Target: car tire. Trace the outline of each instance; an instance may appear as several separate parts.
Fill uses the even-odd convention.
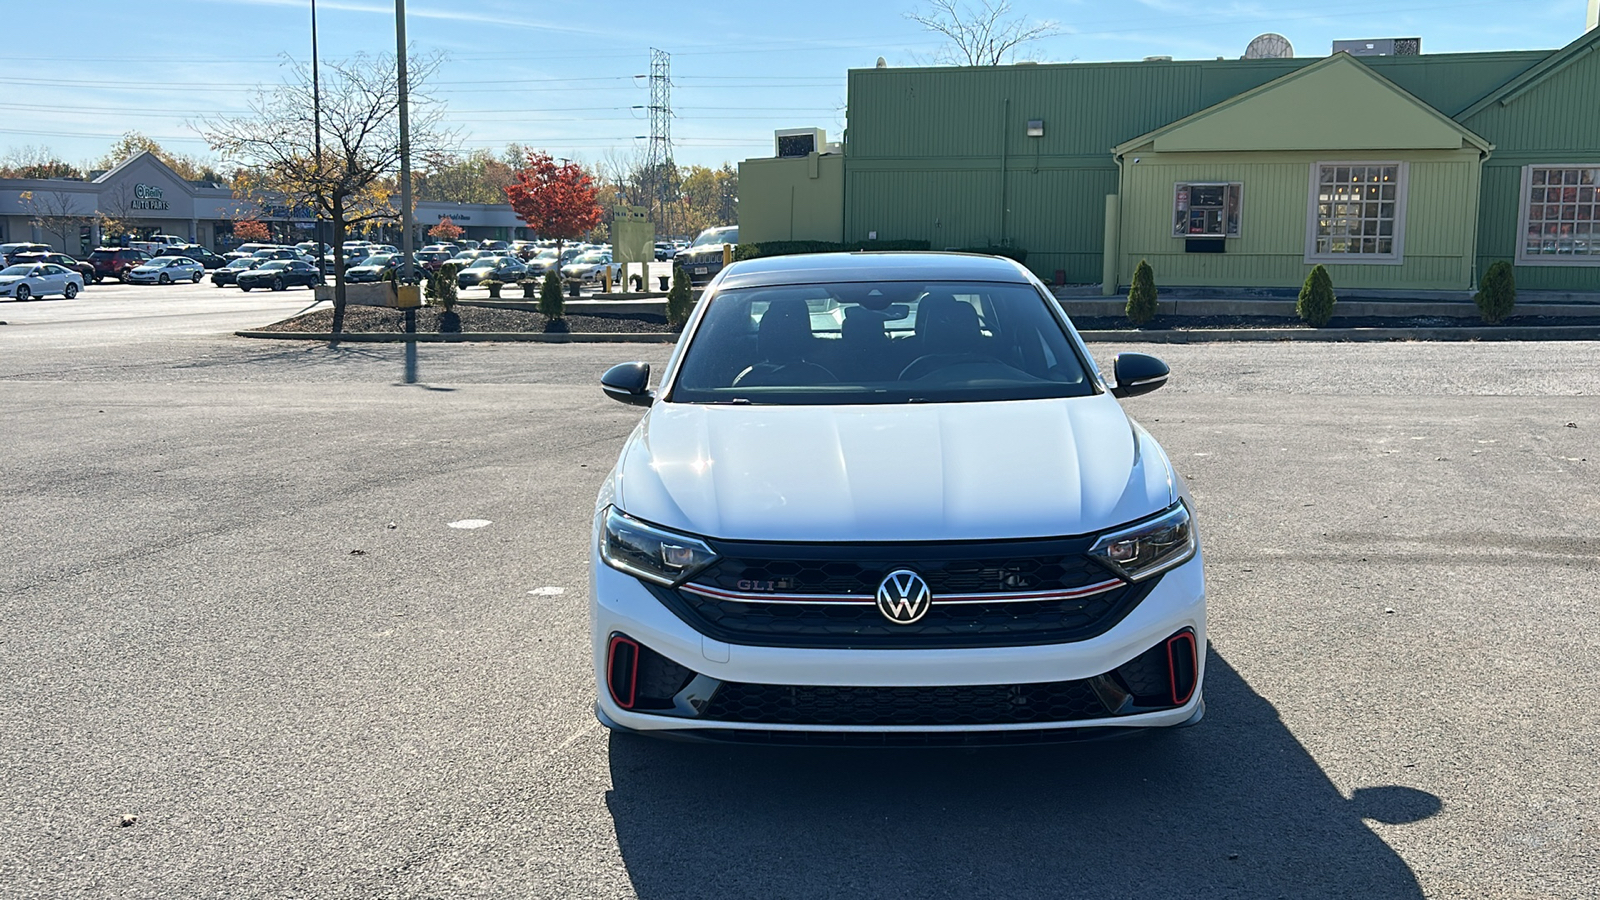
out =
[[[79,289],[77,284],[69,282],[65,287],[63,293],[64,299],[71,300],[77,296]]]
[[[249,292],[253,287],[246,285],[239,285],[240,289],[245,292]]]
[[[158,276],[158,283],[162,285],[171,285],[171,279],[169,275],[163,272]]]
[[[118,278],[121,283],[126,284],[131,284],[128,272],[125,268],[122,272],[118,273]]]
[[[103,275],[95,274],[92,279],[93,283],[97,284],[101,283],[103,279]]]
[[[202,272],[197,272],[192,274],[192,283],[198,284],[202,279],[204,274],[202,270]]]
[[[31,297],[31,289],[25,284],[19,284],[14,295],[15,299],[19,302],[23,302],[28,301]]]
[[[273,281],[271,288],[274,291],[285,291],[287,286],[283,279],[279,278]]]

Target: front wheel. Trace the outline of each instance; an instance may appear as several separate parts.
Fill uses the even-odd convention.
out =
[[[274,291],[285,291],[287,286],[283,279],[279,278],[274,280],[271,289]]]
[[[193,283],[198,284],[202,279],[204,274],[203,271],[193,273],[192,278]]]
[[[68,283],[64,289],[64,298],[68,300],[74,299],[77,295],[79,291],[79,286],[75,283]]]
[[[17,287],[15,294],[15,299],[20,302],[29,300],[31,296],[31,290],[26,284],[22,284]]]
[[[171,278],[165,273],[161,273],[158,279],[159,284],[163,285],[167,285],[171,284]]]

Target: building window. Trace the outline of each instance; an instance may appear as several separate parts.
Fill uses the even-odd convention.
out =
[[[1362,263],[1398,263],[1402,261],[1407,165],[1396,162],[1362,163],[1320,162],[1313,165],[1310,217],[1308,225],[1307,262]]]
[[[1177,183],[1175,187],[1173,238],[1216,237],[1236,238],[1240,236],[1240,218],[1242,183]]]
[[[1518,263],[1529,265],[1600,265],[1600,177],[1600,166],[1566,165],[1562,166],[1529,166],[1524,169],[1520,232],[1523,237],[1518,249]]]

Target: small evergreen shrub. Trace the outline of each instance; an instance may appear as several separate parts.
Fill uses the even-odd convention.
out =
[[[1135,327],[1142,327],[1154,319],[1158,311],[1158,292],[1154,282],[1153,271],[1147,260],[1142,259],[1135,270],[1124,313]]]
[[[681,330],[688,318],[692,305],[692,293],[689,276],[682,267],[673,267],[673,282],[666,299],[666,314],[669,328],[674,331]]]
[[[557,273],[552,271],[546,275],[539,297],[539,312],[549,320],[564,319],[565,301],[561,279]]]
[[[1480,283],[1480,289],[1474,297],[1474,301],[1478,308],[1483,321],[1488,324],[1498,324],[1511,314],[1515,306],[1516,292],[1514,273],[1511,263],[1501,259],[1491,264]]]
[[[462,267],[460,262],[446,262],[429,278],[425,290],[426,296],[432,305],[440,306],[446,314],[452,311],[458,298],[458,290],[457,277]]]
[[[1325,327],[1331,319],[1336,301],[1331,279],[1324,265],[1318,264],[1309,273],[1299,295],[1296,308],[1297,315],[1306,323],[1317,328]]]

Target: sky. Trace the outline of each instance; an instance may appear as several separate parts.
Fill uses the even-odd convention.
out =
[[[811,0],[797,4],[759,0],[535,2],[531,0],[407,0],[407,30],[414,52],[445,55],[430,87],[465,149],[500,149],[512,141],[591,163],[640,153],[647,144],[650,48],[670,53],[673,155],[680,164],[714,165],[771,154],[774,128],[823,127],[834,140],[845,125],[845,72],[885,59],[890,66],[927,64],[944,42],[907,18],[919,0]],[[45,146],[71,163],[91,162],[125,131],[140,130],[171,150],[210,158],[198,127],[205,117],[243,113],[256,90],[282,82],[292,64],[310,59],[310,0],[165,0],[159,4],[115,0],[0,0],[9,63],[0,73],[0,149]],[[1283,0],[1011,0],[1016,13],[1057,23],[1060,32],[1032,46],[1032,55],[1045,62],[1130,60],[1158,54],[1181,59],[1239,57],[1252,36],[1273,30],[1290,38],[1298,56],[1326,56],[1333,40],[1421,36],[1424,53],[1558,48],[1582,34],[1587,0],[1347,0],[1341,3]],[[395,49],[393,0],[317,0],[320,56],[324,61]]]

